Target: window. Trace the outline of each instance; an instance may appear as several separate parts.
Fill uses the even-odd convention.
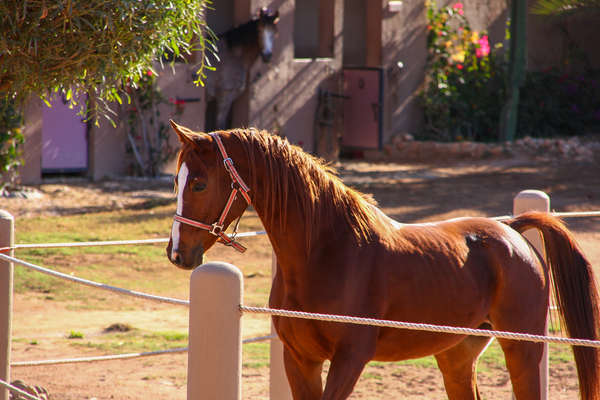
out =
[[[334,12],[334,0],[296,0],[294,18],[294,58],[301,58],[333,57]]]

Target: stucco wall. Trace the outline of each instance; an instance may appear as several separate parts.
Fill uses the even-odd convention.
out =
[[[171,119],[178,123],[188,127],[195,131],[203,131],[205,120],[205,108],[204,87],[194,85],[194,75],[196,68],[190,64],[178,64],[174,65],[174,71],[169,65],[162,69],[157,68],[157,72],[159,73],[158,84],[164,97],[170,102],[162,105],[159,109],[162,121],[168,124],[168,120]],[[175,158],[174,158],[161,169],[163,173],[175,173]],[[179,143],[176,135],[169,125],[170,143],[175,148],[179,148]],[[169,101],[177,99],[183,100],[183,104],[174,105]]]
[[[23,155],[24,163],[19,169],[19,173],[20,181],[25,184],[37,184],[41,182],[42,137],[42,111],[43,103],[38,97],[33,96],[27,104],[24,112],[25,118],[25,125],[23,133],[25,138],[23,149]]]

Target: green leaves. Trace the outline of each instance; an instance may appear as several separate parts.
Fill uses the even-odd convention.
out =
[[[587,11],[600,12],[600,0],[538,0],[531,8],[531,13],[542,15],[564,15],[579,12],[585,12]]]
[[[21,165],[21,147],[24,142],[24,136],[22,132],[23,118],[19,110],[7,96],[0,96],[0,174],[4,179],[0,179],[0,191],[13,182],[16,177],[17,168]]]

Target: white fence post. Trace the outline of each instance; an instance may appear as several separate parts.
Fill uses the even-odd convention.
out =
[[[287,378],[283,361],[283,345],[281,341],[277,336],[270,341],[270,365],[269,396],[271,400],[292,400],[292,395]],[[272,253],[272,276],[274,280],[277,269],[277,259],[274,253]],[[271,319],[271,334],[276,335],[275,329]]]
[[[513,202],[513,213],[515,216],[527,211],[539,211],[550,212],[550,197],[545,193],[538,190],[524,190],[516,195]],[[542,386],[541,400],[548,400],[548,378],[549,374],[548,355],[548,344],[544,342],[544,354],[541,363],[540,377]],[[526,231],[523,234],[543,257],[546,258],[543,240],[540,232],[534,229]],[[548,335],[548,314],[544,335]]]
[[[243,278],[241,272],[233,265],[220,262],[211,262],[197,267],[190,276],[189,343],[188,359],[187,400],[241,400],[241,389],[242,346],[241,339],[241,312],[239,308],[243,297]]]
[[[11,339],[12,312],[13,292],[13,263],[2,260],[0,262],[0,360],[0,379],[6,382],[10,382]],[[0,210],[0,248],[5,247],[12,247],[14,244],[14,219],[12,215],[4,210]],[[9,391],[1,386],[0,391],[0,400],[9,400]],[[14,254],[11,249],[7,254],[11,256]]]

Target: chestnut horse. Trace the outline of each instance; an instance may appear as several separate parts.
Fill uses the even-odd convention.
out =
[[[180,268],[191,269],[202,263],[203,255],[218,239],[243,251],[243,247],[223,231],[252,204],[265,227],[279,264],[268,301],[272,308],[464,327],[493,329],[542,335],[545,330],[550,291],[549,272],[553,273],[559,307],[570,337],[598,340],[599,324],[598,293],[591,267],[568,230],[557,218],[545,213],[529,212],[502,223],[486,218],[461,218],[428,224],[400,224],[383,215],[370,198],[344,185],[325,164],[278,137],[251,128],[198,134],[172,122],[181,143],[176,181],[177,210],[167,251],[170,261]],[[475,373],[476,360],[491,339],[477,337],[278,317],[272,319],[283,344],[286,373],[295,399],[344,399],[349,396],[367,361],[393,361],[435,355],[449,399],[479,399]],[[532,342],[499,339],[517,400],[541,399],[540,366],[544,345]],[[594,348],[574,347],[582,399],[600,399],[598,351]],[[535,227],[542,232],[549,261],[547,266],[519,232]],[[331,360],[324,389],[321,379],[323,361]]]

